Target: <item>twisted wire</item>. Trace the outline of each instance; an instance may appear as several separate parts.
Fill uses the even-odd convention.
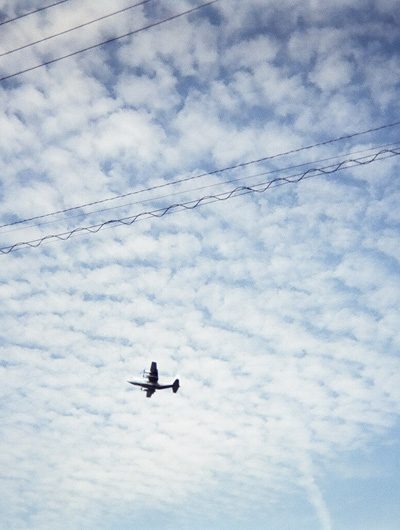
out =
[[[235,183],[240,181],[253,179],[259,177],[296,169],[310,165],[311,162],[304,162],[304,163],[283,167],[251,174],[232,179],[205,185],[176,192],[169,193],[146,199],[110,207],[93,210],[89,212],[71,215],[66,218],[67,221],[81,217],[85,217],[113,210],[130,207],[135,205],[147,203],[154,201],[188,193]],[[36,228],[52,224],[59,223],[65,219],[55,219],[54,220],[37,223],[21,227],[17,226],[5,231],[0,232],[1,235],[30,228]],[[341,156],[353,156],[359,154],[373,151],[379,148],[396,147],[400,142],[378,145],[371,148],[341,154]],[[340,158],[339,154],[338,155],[316,160],[312,163],[320,163],[334,160]],[[12,224],[18,224],[18,221]]]
[[[93,210],[89,212],[71,215],[65,220],[75,219],[81,217],[85,217],[113,210],[130,207],[135,205],[147,203],[154,201],[188,193],[235,183],[240,181],[253,179],[255,178],[301,168],[310,165],[311,161],[302,163],[260,172],[232,179],[205,185],[176,192],[169,193],[146,199],[110,207]],[[12,232],[23,230],[26,228],[36,228],[52,224],[59,223],[65,219],[56,219],[54,220],[28,225],[24,227],[17,226],[7,231],[1,231],[0,234],[8,234]],[[344,153],[341,156],[352,156],[363,153],[364,154],[379,149],[392,147],[395,148],[399,145],[399,142],[393,143],[377,145],[371,148]],[[340,155],[337,155],[316,160],[312,164],[326,162],[338,159]],[[19,224],[17,222],[12,224]]]
[[[66,213],[87,207],[92,206],[151,191],[198,179],[205,177],[223,173],[227,171],[243,168],[248,166],[289,155],[335,143],[344,140],[348,140],[360,136],[390,128],[400,125],[400,121],[398,121],[361,131],[357,131],[352,133],[335,138],[326,140],[313,144],[292,149],[287,151],[240,163],[218,169],[213,170],[192,176],[134,191],[83,204],[44,214],[7,223],[0,225],[0,229],[6,227],[20,224],[41,219],[55,215]]]
[[[369,155],[355,159],[346,159],[336,164],[323,167],[310,168],[301,173],[284,177],[278,177],[266,182],[250,186],[239,186],[228,192],[212,195],[204,196],[198,199],[185,202],[172,204],[168,206],[150,211],[141,212],[133,216],[117,219],[112,219],[96,225],[82,227],[78,227],[69,231],[57,234],[50,234],[34,240],[21,242],[16,243],[6,247],[0,248],[0,253],[4,255],[13,252],[19,248],[26,247],[37,248],[44,242],[53,239],[57,239],[61,241],[66,241],[76,234],[82,232],[93,234],[98,232],[107,226],[114,225],[124,225],[129,226],[141,219],[156,218],[161,218],[169,214],[182,210],[193,210],[199,206],[219,201],[226,201],[234,197],[250,193],[263,193],[275,185],[292,184],[296,184],[303,180],[321,175],[326,175],[335,173],[339,171],[353,167],[368,165],[378,160],[382,160],[394,157],[400,155],[400,148],[395,149],[383,149],[373,155]]]

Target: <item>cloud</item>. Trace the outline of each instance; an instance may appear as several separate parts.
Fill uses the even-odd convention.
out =
[[[375,478],[356,477],[356,468],[370,450],[395,458],[399,412],[398,327],[399,287],[397,157],[366,166],[271,189],[262,195],[250,194],[171,215],[57,241],[0,257],[1,324],[0,355],[2,428],[0,521],[6,528],[129,528],[151,523],[153,528],[266,528],[330,529],[351,526],[355,513],[348,505],[339,513],[335,481],[355,476],[355,489],[361,490],[365,480],[376,493]],[[397,106],[395,77],[380,75],[397,67],[393,5],[380,1],[369,15],[361,3],[255,2],[224,2],[120,42],[2,83],[1,224],[169,182],[253,159],[259,159],[395,120]],[[122,217],[269,179],[298,164],[319,167],[324,159],[396,141],[396,128],[181,183],[34,222],[0,228],[3,244]],[[10,58],[1,65],[5,74],[54,55],[154,21],[159,15],[192,7],[193,2],[156,3],[73,36]],[[106,2],[85,6],[69,3],[6,27],[5,41],[10,47],[107,11]],[[156,360],[162,382],[180,378],[180,393],[158,392],[150,400],[127,383]],[[3,12],[18,13],[30,7],[23,1],[5,4]],[[389,495],[386,514],[396,522],[396,499]],[[360,524],[368,522],[368,505],[356,506]]]

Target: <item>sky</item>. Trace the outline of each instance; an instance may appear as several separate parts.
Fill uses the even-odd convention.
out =
[[[400,517],[400,388],[399,333],[400,282],[398,150],[399,121],[400,13],[397,0],[222,0],[167,21],[202,4],[201,0],[154,0],[14,53],[5,53],[133,5],[127,0],[71,0],[11,22],[5,21],[52,2],[1,0],[0,79],[0,145],[0,494],[0,527],[9,529],[122,530],[144,527],[185,530],[397,530]],[[126,380],[139,380],[152,361],[157,361],[161,383],[180,378],[180,392],[158,391],[149,399]],[[54,59],[148,26],[154,26],[60,61]],[[101,229],[96,234],[82,230],[90,225]],[[34,240],[36,248],[22,244]]]

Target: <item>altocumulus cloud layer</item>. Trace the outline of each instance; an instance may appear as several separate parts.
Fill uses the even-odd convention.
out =
[[[399,194],[397,157],[365,166],[200,208],[61,242],[49,242],[0,257],[1,327],[0,354],[1,387],[0,520],[3,528],[126,529],[148,524],[153,528],[314,529],[395,530],[400,515],[396,498],[400,399],[399,354]],[[220,0],[213,5],[137,35],[0,83],[1,117],[0,169],[1,224],[107,198],[304,146],[398,120],[399,16],[397,1],[308,1]],[[244,184],[256,184],[271,177],[252,175],[304,163],[305,168],[329,164],[322,160],[398,141],[398,126],[308,151],[84,209],[0,229],[2,246],[232,189],[236,184],[220,184],[245,177]],[[199,5],[191,1],[153,1],[130,11],[0,59],[0,78]],[[130,2],[70,2],[2,26],[1,53],[127,6]],[[177,395],[161,391],[149,399],[125,383],[157,359],[162,380],[180,376],[182,387]],[[2,20],[32,9],[31,1],[2,1]]]

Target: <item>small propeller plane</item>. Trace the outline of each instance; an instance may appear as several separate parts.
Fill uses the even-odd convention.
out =
[[[178,391],[180,385],[179,383],[179,379],[176,379],[173,384],[167,385],[160,385],[158,382],[158,371],[156,362],[152,362],[151,367],[149,372],[144,371],[143,376],[147,378],[147,382],[140,382],[128,381],[128,383],[136,386],[140,386],[142,390],[146,392],[146,395],[149,399],[157,389],[158,390],[169,388],[172,388],[174,394]]]

